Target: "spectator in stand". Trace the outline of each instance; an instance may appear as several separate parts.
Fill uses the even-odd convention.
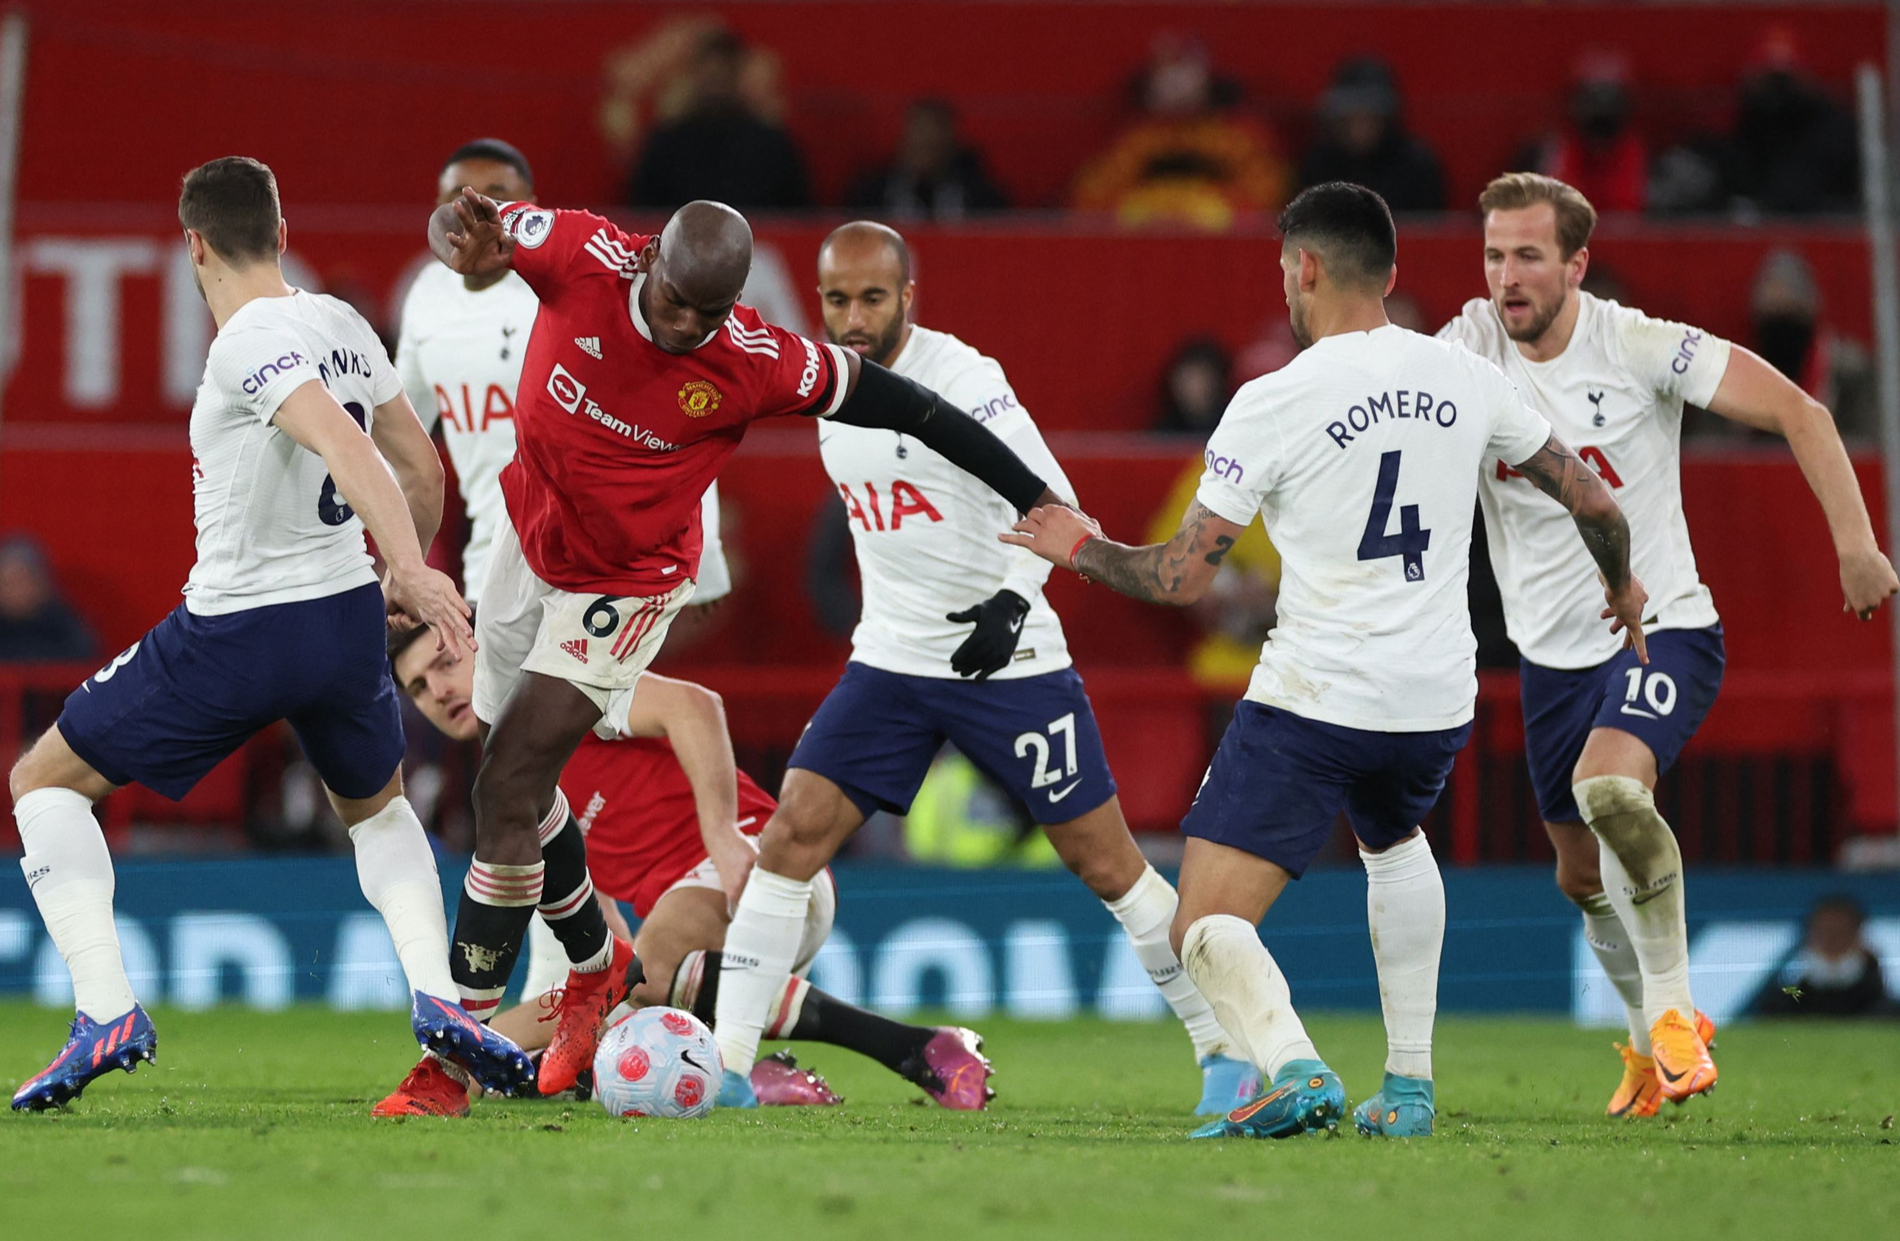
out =
[[[1195,39],[1165,34],[1154,40],[1152,61],[1136,82],[1142,115],[1079,174],[1074,199],[1077,209],[1111,212],[1121,224],[1137,227],[1150,224],[1187,225],[1215,231],[1229,229],[1243,213],[1275,213],[1288,198],[1290,173],[1271,132],[1255,120],[1239,115],[1233,106],[1238,89],[1215,75],[1205,46]]]
[[[1843,438],[1872,438],[1877,432],[1875,379],[1868,349],[1838,334],[1823,321],[1821,294],[1811,266],[1799,253],[1783,248],[1767,253],[1756,275],[1751,295],[1752,349],[1832,411]]]
[[[30,535],[13,533],[0,543],[0,663],[30,663],[92,660],[96,655],[96,641],[88,626],[60,596],[53,581],[44,552]]]
[[[990,178],[980,153],[958,141],[955,110],[947,100],[920,100],[910,105],[894,160],[885,166],[868,170],[857,179],[848,195],[846,207],[885,219],[956,219],[967,215],[1008,209],[1009,203],[1003,192]]]
[[[1792,31],[1782,28],[1771,31],[1742,85],[1735,128],[1728,146],[1724,180],[1731,206],[1742,205],[1766,214],[1806,214],[1853,211],[1860,198],[1856,126],[1851,115],[1832,101],[1807,70]]]
[[[1641,211],[1645,204],[1648,155],[1646,143],[1630,124],[1631,100],[1628,88],[1629,62],[1619,54],[1592,52],[1581,56],[1574,66],[1565,124],[1521,153],[1516,166],[1553,176],[1580,190],[1600,212]]]
[[[1435,154],[1425,143],[1408,133],[1402,122],[1400,94],[1390,66],[1378,58],[1364,57],[1344,61],[1336,70],[1330,87],[1320,99],[1318,114],[1323,133],[1302,161],[1300,177],[1304,187],[1339,180],[1362,184],[1379,192],[1393,212],[1442,211],[1446,199],[1443,172]]]
[[[793,141],[776,120],[762,114],[744,87],[747,48],[733,32],[715,27],[700,35],[690,62],[680,114],[652,130],[631,175],[631,207],[670,211],[694,199],[714,199],[744,210],[794,210],[812,205],[803,158]]]
[[[1152,429],[1163,433],[1192,435],[1205,442],[1216,426],[1233,391],[1230,381],[1231,363],[1227,352],[1219,342],[1207,336],[1195,336],[1183,341],[1167,365],[1163,377],[1160,412]]]
[[[1865,914],[1860,904],[1850,895],[1835,895],[1820,899],[1809,914],[1804,945],[1784,970],[1778,982],[1765,990],[1754,1006],[1759,1014],[1776,1016],[1848,1017],[1873,1015],[1892,1010],[1879,958],[1864,939]]]

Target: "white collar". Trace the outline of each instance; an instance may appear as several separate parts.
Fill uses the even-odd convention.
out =
[[[638,298],[646,277],[645,272],[635,274],[631,282],[631,289],[628,302],[628,309],[631,321],[637,332],[649,342],[654,342],[650,327],[640,310]],[[721,329],[716,329],[705,337],[694,349],[701,349],[712,343],[719,335]]]

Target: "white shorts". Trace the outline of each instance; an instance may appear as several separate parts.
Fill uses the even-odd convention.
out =
[[[478,719],[492,725],[524,672],[535,672],[572,683],[608,715],[616,696],[627,696],[661,649],[671,622],[694,594],[694,582],[685,579],[669,593],[648,598],[570,593],[547,585],[528,565],[513,527],[505,524],[497,531],[475,621],[478,646],[471,704]]]
[[[536,916],[531,923],[527,941],[529,960],[527,979],[522,993],[525,1002],[565,985],[569,964],[564,948],[540,916]],[[837,901],[836,887],[830,872],[826,869],[814,881],[811,901],[793,970],[796,976],[805,977],[819,951],[828,939],[835,920]],[[697,888],[723,892],[716,868],[709,857],[662,892],[661,898],[675,890]]]

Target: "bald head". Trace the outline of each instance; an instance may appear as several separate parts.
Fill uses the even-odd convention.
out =
[[[666,279],[692,302],[703,307],[713,307],[736,300],[750,272],[754,242],[749,224],[739,212],[722,203],[700,200],[683,205],[670,219],[660,235],[658,261]]]
[[[842,267],[856,268],[888,258],[896,264],[896,283],[899,287],[910,282],[911,261],[907,245],[901,235],[890,227],[873,221],[861,220],[842,225],[829,234],[821,246],[819,258],[821,272],[829,262]]]

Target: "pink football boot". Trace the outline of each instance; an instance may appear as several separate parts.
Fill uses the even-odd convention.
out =
[[[843,1102],[822,1077],[813,1072],[799,1068],[791,1052],[784,1050],[756,1061],[750,1075],[750,1083],[760,1106],[833,1106]]]
[[[983,1110],[996,1093],[987,1083],[992,1071],[990,1062],[980,1054],[984,1040],[975,1032],[966,1028],[940,1027],[918,1055],[905,1062],[900,1069],[901,1075],[920,1087],[944,1107],[951,1110]]]

